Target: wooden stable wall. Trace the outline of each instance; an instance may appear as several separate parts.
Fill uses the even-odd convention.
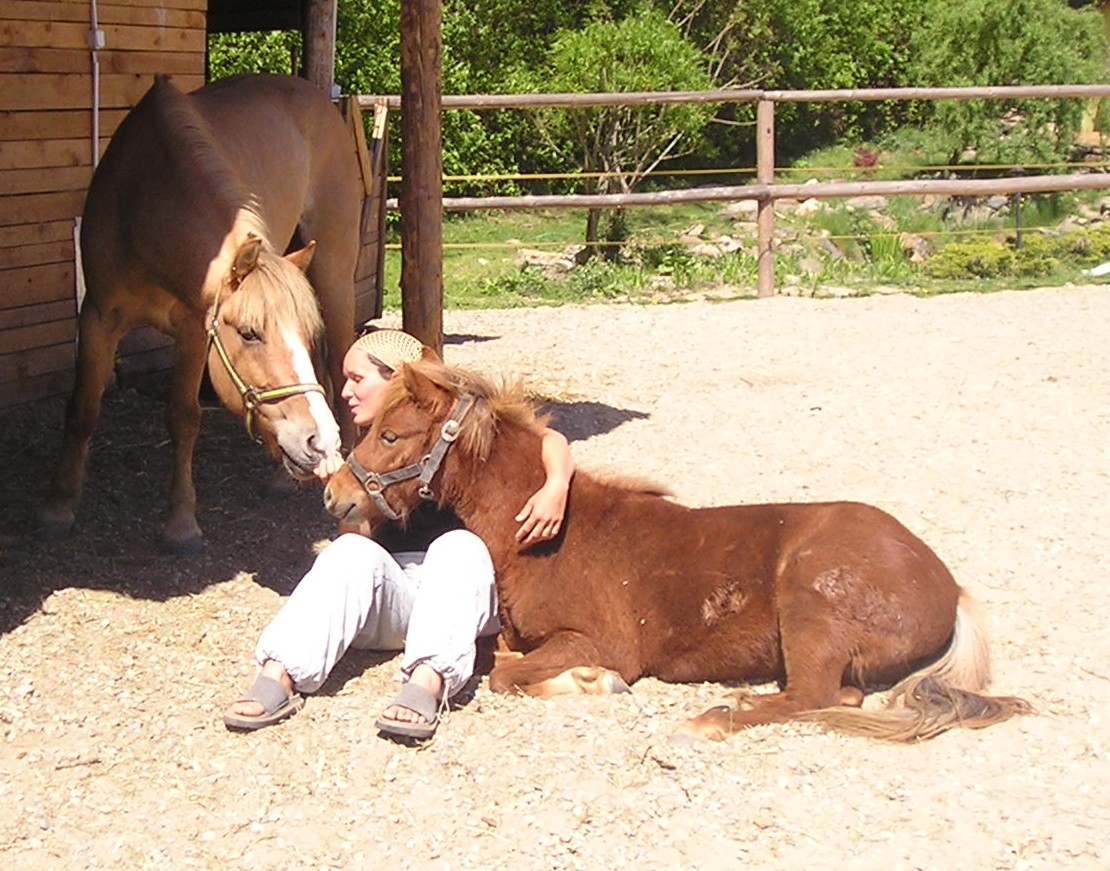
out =
[[[145,93],[157,72],[169,73],[184,91],[204,84],[207,0],[88,0],[4,0],[0,5],[0,364],[0,408],[68,391],[72,383],[76,301],[74,228],[92,172],[94,81],[90,34],[94,5],[104,46],[98,52],[99,154],[129,108]]]

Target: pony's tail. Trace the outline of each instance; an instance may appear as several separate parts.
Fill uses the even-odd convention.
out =
[[[978,693],[990,683],[990,658],[984,618],[978,603],[965,591],[961,591],[952,639],[945,653],[931,664],[913,673],[891,688],[886,706],[873,712],[844,706],[808,712],[804,718],[846,733],[896,742],[910,742],[924,740],[956,727],[978,729],[1033,711],[1029,702],[1017,697],[985,695]]]

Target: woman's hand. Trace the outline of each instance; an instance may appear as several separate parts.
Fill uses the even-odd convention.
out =
[[[337,452],[328,455],[322,459],[313,472],[316,477],[322,481],[327,481],[330,477],[341,469],[345,462],[342,455]]]
[[[576,468],[566,439],[561,433],[545,427],[541,442],[541,459],[546,476],[544,484],[526,503],[515,519],[523,523],[515,536],[524,549],[537,542],[551,539],[558,535],[564,518],[570,483]]]
[[[557,480],[549,479],[540,490],[531,496],[515,518],[521,525],[516,535],[517,540],[523,547],[554,538],[560,531],[565,510],[567,495],[567,486]]]

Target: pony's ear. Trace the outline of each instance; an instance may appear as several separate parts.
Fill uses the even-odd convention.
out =
[[[404,387],[419,408],[434,409],[450,401],[449,393],[426,375],[421,372],[414,366],[406,364],[401,367],[401,375],[404,381]]]
[[[302,272],[306,272],[312,260],[316,243],[313,239],[303,248],[285,255],[285,259],[300,270]]]
[[[262,239],[256,236],[251,235],[238,247],[230,272],[230,277],[233,284],[241,280],[254,269],[257,265],[262,245]]]

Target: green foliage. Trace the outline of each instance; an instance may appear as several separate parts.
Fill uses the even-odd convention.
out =
[[[337,10],[336,63],[336,81],[345,93],[354,94],[381,95],[400,93],[400,6],[398,0],[338,0]]]
[[[925,262],[925,274],[938,279],[958,279],[970,276],[982,278],[1025,278],[1046,279],[1066,269],[1074,269],[1110,260],[1110,226],[1101,223],[1093,228],[1066,233],[1050,232],[1028,232],[1023,234],[1020,247],[1014,237],[1004,242],[985,240],[958,242],[947,245]]]
[[[719,65],[715,78],[741,88],[814,89],[890,87],[908,85],[904,72],[910,53],[910,37],[937,4],[922,0],[855,0],[846,3],[827,0],[763,0],[759,3],[737,3],[733,0],[676,0],[672,20],[681,21],[696,44],[711,47]],[[776,108],[776,128],[781,156],[789,158],[827,144],[842,136],[870,137],[894,125],[905,111],[904,103],[791,103]],[[724,108],[721,120],[738,122],[741,126],[719,125],[710,133],[722,159],[737,158],[752,151],[754,108],[751,104]]]
[[[703,54],[658,12],[645,8],[620,21],[598,20],[579,30],[563,30],[554,36],[545,63],[529,82],[533,91],[582,93],[681,90],[706,90],[712,86]],[[661,160],[696,147],[698,134],[712,115],[712,108],[701,105],[651,105],[548,110],[534,117],[553,151],[562,154],[588,172],[602,173],[593,186],[596,191],[632,190],[638,180]]]
[[[215,80],[246,73],[263,73],[292,74],[296,72],[293,67],[294,58],[299,57],[301,50],[300,34],[292,31],[279,32],[214,34],[208,38],[208,79]]]
[[[1094,10],[1072,11],[1057,0],[965,0],[936,5],[915,31],[907,74],[915,85],[949,87],[1024,84],[1096,83],[1106,81],[1106,46],[1101,16]],[[981,163],[1044,162],[1061,159],[1067,152],[1081,123],[1084,104],[1076,99],[1040,100],[941,101],[920,107],[921,116],[946,142],[950,163],[966,158]]]
[[[718,85],[794,89],[1104,81],[1105,39],[1096,5],[1078,0],[956,0],[941,4],[920,0],[764,0],[759,3],[709,0],[443,0],[442,69],[444,94],[556,91],[703,89]],[[1084,102],[1072,99],[1057,101],[947,101],[937,104],[896,102],[779,104],[775,114],[779,163],[838,141],[874,144],[885,164],[891,136],[920,136],[923,162],[947,165],[955,156],[979,163],[1037,163],[1060,157],[1079,123]],[[506,111],[475,113],[448,111],[443,114],[443,166],[448,175],[570,172],[587,166],[586,153],[599,151],[588,135],[608,133],[599,111],[583,111],[575,122],[566,113]],[[336,80],[346,93],[395,94],[400,91],[399,0],[338,0]],[[664,126],[683,133],[665,157],[672,166],[746,166],[754,161],[754,106],[742,104],[717,107],[669,107],[664,114],[678,121]],[[288,72],[300,46],[296,33],[222,34],[209,38],[211,78],[242,72]],[[482,181],[451,184],[448,194],[567,191],[572,182],[543,178],[524,181]],[[1096,129],[1110,129],[1110,99],[1095,107]],[[400,137],[391,127],[391,166],[398,166]],[[636,162],[621,158],[621,172],[635,171]],[[673,141],[656,128],[657,142]],[[608,171],[598,160],[589,169]]]

